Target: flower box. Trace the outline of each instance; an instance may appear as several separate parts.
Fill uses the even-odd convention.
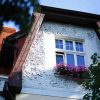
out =
[[[54,68],[55,73],[59,75],[72,76],[70,77],[81,79],[86,78],[85,75],[88,71],[88,68],[84,66],[71,66],[64,63],[60,63],[62,64],[57,64]]]

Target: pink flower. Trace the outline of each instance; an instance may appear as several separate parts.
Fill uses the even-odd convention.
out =
[[[70,75],[74,74],[75,75],[79,76],[80,74],[81,73],[89,71],[87,70],[89,69],[85,66],[74,66],[67,64],[66,64],[62,62],[62,63],[56,65],[55,67],[55,71],[58,73],[59,71],[59,73],[63,70],[64,73]]]

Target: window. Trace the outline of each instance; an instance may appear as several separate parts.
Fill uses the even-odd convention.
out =
[[[77,65],[80,66],[84,66],[85,64],[84,60],[84,56],[77,55]]]
[[[56,53],[56,64],[62,63],[63,62],[69,64],[67,65],[76,66],[85,66],[85,56],[83,44],[85,42],[80,41],[82,42],[78,41],[76,41],[61,39],[55,39],[55,43]]]
[[[66,46],[66,50],[73,50],[73,42],[71,41],[65,41]]]
[[[68,54],[66,55],[67,59],[67,63],[68,65],[75,66],[74,59],[74,55],[72,54]]]
[[[61,49],[63,49],[63,41],[58,39],[55,40],[56,44],[56,48]]]
[[[83,44],[79,42],[75,42],[76,46],[76,51],[84,52],[83,51]]]
[[[56,54],[56,64],[63,63],[64,59],[63,58],[63,54]]]

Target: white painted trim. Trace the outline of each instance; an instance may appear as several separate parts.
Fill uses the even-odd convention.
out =
[[[59,35],[60,36],[55,35],[55,39],[59,39],[64,40],[74,41],[78,42],[81,41],[79,42],[84,42],[85,39],[83,38],[74,38],[72,37]]]

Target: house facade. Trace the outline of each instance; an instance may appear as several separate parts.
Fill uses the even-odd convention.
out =
[[[99,56],[100,54],[100,35],[96,30],[97,27],[96,24],[100,19],[100,16],[98,15],[86,13],[75,11],[61,9],[50,7],[42,6],[41,4],[40,8],[40,12],[38,13],[35,12],[33,15],[34,17],[34,22],[31,30],[25,41],[23,48],[22,48],[15,64],[9,76],[8,80],[10,85],[15,87],[20,87],[20,84],[22,84],[22,88],[20,94],[16,96],[16,100],[26,100],[29,98],[31,99],[29,100],[33,100],[33,98],[39,100],[70,100],[68,99],[75,100],[80,100],[87,91],[72,78],[66,76],[60,75],[55,74],[55,73],[54,69],[57,64],[64,63],[73,67],[81,67],[83,66],[88,67],[92,63],[91,58],[91,57],[94,53],[98,53]],[[22,72],[22,79],[21,81],[19,76]]]
[[[67,10],[63,12],[61,9],[58,9],[41,6],[41,12],[44,13],[42,19],[42,20],[37,21],[41,24],[38,25],[38,29],[36,28],[38,31],[35,32],[35,36],[31,43],[30,48],[25,59],[24,60],[22,70],[22,79],[23,77],[22,86],[22,93],[25,93],[33,98],[38,98],[36,99],[40,100],[40,97],[47,100],[51,99],[53,100],[56,96],[58,100],[66,100],[70,99],[75,100],[82,99],[83,96],[87,91],[72,78],[62,76],[58,75],[55,74],[54,69],[55,65],[61,63],[65,63],[74,67],[78,67],[82,66],[89,67],[89,66],[92,62],[91,57],[94,53],[96,53],[100,56],[99,50],[100,52],[100,34],[95,31],[96,27],[96,21],[98,20],[98,16],[90,14],[83,14],[79,12],[71,12]],[[34,95],[29,95],[29,93],[33,94]],[[33,33],[34,35],[34,31],[33,29]],[[38,18],[41,19],[41,18],[42,17]],[[74,13],[74,18],[73,16]]]

